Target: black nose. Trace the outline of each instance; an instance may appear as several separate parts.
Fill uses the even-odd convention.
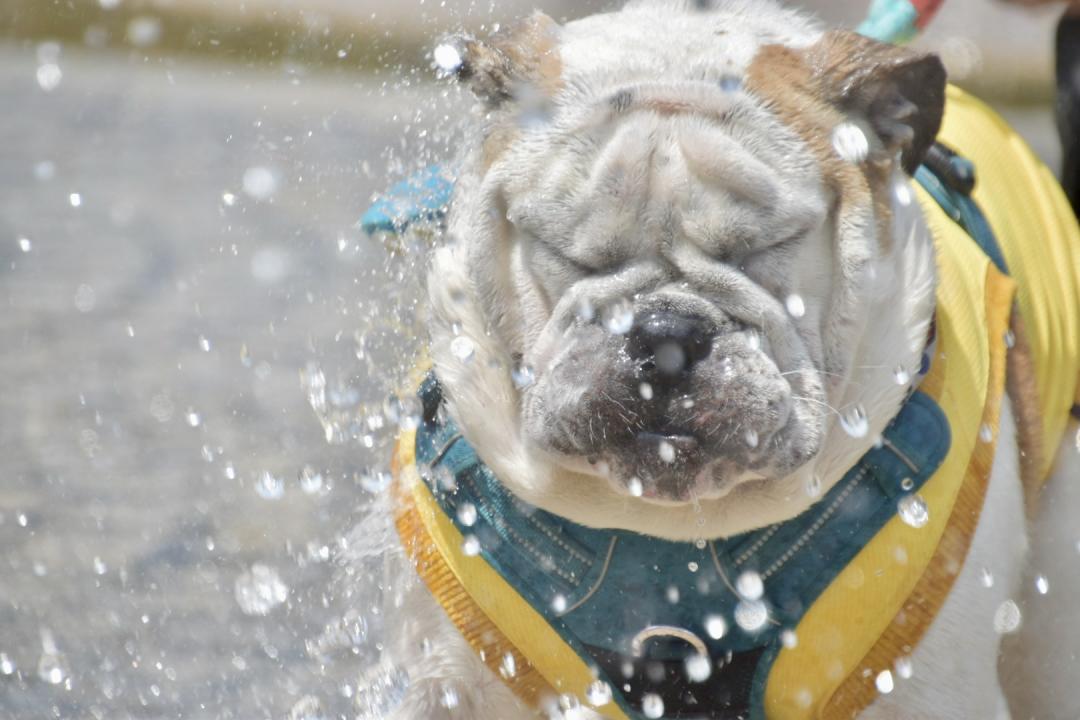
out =
[[[685,375],[692,366],[708,356],[711,349],[713,332],[709,323],[701,317],[665,311],[652,311],[636,316],[627,339],[627,350],[632,358],[641,361],[642,379],[653,381],[674,381]]]

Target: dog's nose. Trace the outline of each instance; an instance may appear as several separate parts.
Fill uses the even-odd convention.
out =
[[[642,371],[650,380],[673,381],[685,375],[693,365],[709,355],[712,344],[712,332],[708,323],[701,317],[665,311],[652,311],[636,316],[627,338],[627,350],[631,357],[641,362]]]

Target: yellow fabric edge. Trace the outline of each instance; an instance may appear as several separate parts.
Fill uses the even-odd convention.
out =
[[[1072,403],[1080,399],[1080,227],[1057,180],[1014,129],[983,102],[951,85],[947,91],[946,111],[939,139],[976,163],[977,180],[973,196],[993,228],[1018,288],[1017,299],[1034,355],[1043,425],[1043,477],[1047,476],[1063,437]]]
[[[395,480],[403,500],[412,502],[426,532],[426,537],[401,538],[407,543],[431,543],[473,603],[476,613],[481,613],[496,626],[518,658],[519,672],[523,663],[531,664],[551,688],[560,693],[568,693],[584,699],[587,686],[596,679],[589,667],[534,608],[479,556],[466,556],[461,550],[464,538],[438,505],[429,488],[418,476],[414,457],[415,431],[401,434],[397,443]],[[597,710],[611,720],[630,720],[615,703],[611,702]],[[536,705],[536,693],[517,694],[528,703]],[[426,584],[431,574],[428,567],[417,567]],[[511,689],[515,689],[514,678],[504,678]],[[429,584],[436,596],[441,594]],[[460,627],[461,621],[452,617]],[[484,637],[489,644],[493,638]],[[485,658],[491,667],[491,658]]]
[[[988,442],[980,438],[973,452],[944,533],[928,566],[900,611],[860,664],[830,699],[821,716],[830,720],[854,718],[877,697],[875,678],[880,671],[893,669],[898,658],[909,655],[931,625],[945,601],[966,559],[983,506],[996,451],[1001,405],[1005,393],[1006,347],[1003,338],[1009,326],[1015,284],[992,266],[988,266],[986,297],[987,326],[991,344],[989,384],[980,426],[991,428],[994,437]]]
[[[895,517],[869,543],[822,594],[797,626],[798,646],[781,650],[768,679],[765,696],[766,717],[789,719],[820,717],[833,692],[859,665],[873,645],[896,616],[932,558],[942,536],[976,442],[986,397],[990,346],[985,309],[987,273],[974,270],[991,266],[966,233],[949,220],[925,192],[915,187],[935,238],[939,266],[938,311],[938,356],[921,388],[935,397],[950,420],[953,444],[938,472],[925,484],[921,492],[929,508],[930,520],[924,528],[914,529]],[[997,275],[1001,282],[1012,286],[1008,279]]]

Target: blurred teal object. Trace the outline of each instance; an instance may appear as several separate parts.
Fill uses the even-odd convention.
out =
[[[368,234],[382,231],[396,233],[404,231],[410,224],[420,221],[441,220],[445,215],[453,192],[454,177],[440,165],[433,165],[422,170],[395,185],[375,202],[361,217],[360,226]]]
[[[873,0],[868,16],[857,29],[859,33],[876,40],[887,43],[904,44],[913,39],[917,33],[917,23],[919,19],[919,12],[909,0]]]

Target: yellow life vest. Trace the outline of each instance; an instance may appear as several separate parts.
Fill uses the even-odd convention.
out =
[[[939,610],[965,558],[980,513],[994,455],[1005,373],[1006,337],[1014,296],[1024,316],[1036,364],[1046,447],[1053,448],[1060,442],[1080,378],[1080,231],[1054,179],[1012,131],[984,105],[951,87],[941,140],[976,162],[979,179],[974,195],[995,232],[1013,277],[1005,276],[930,196],[917,191],[936,242],[939,271],[936,356],[919,390],[934,399],[948,420],[952,441],[942,463],[919,490],[929,511],[925,525],[916,528],[893,516],[840,571],[797,622],[797,644],[779,650],[765,680],[758,712],[769,718],[851,718],[875,698],[874,677],[916,646]],[[422,578],[468,642],[523,701],[536,707],[544,697],[569,694],[585,699],[596,678],[595,670],[501,572],[469,549],[463,533],[419,475],[415,458],[416,433],[406,431],[399,439],[394,462],[398,531]],[[611,719],[628,720],[634,716],[622,706],[610,702],[600,710]],[[507,656],[515,672],[506,673]]]

